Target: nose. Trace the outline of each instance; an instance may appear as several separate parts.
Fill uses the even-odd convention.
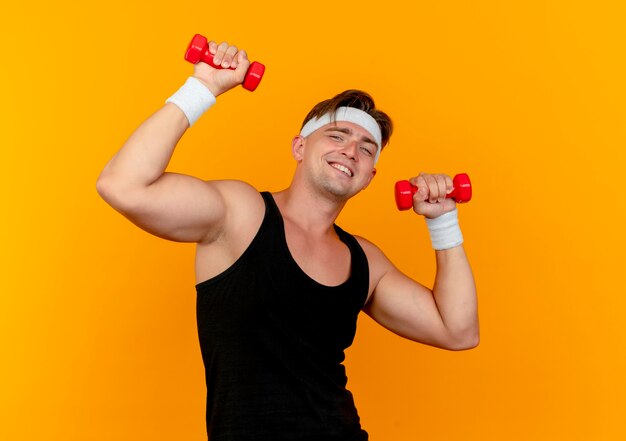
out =
[[[354,160],[358,157],[357,153],[358,145],[358,141],[354,140],[356,141],[351,141],[346,143],[343,148],[341,152],[343,155],[352,160]]]

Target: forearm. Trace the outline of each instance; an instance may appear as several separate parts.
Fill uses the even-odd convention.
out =
[[[135,130],[122,147],[106,165],[101,173],[99,181],[105,181],[110,185],[129,190],[148,186],[162,176],[173,154],[175,147],[190,124],[184,114],[175,104],[167,103],[152,115]]]
[[[448,249],[436,251],[437,270],[433,290],[434,298],[444,324],[451,337],[463,346],[473,347],[478,344],[479,332],[476,289],[474,279],[470,265],[462,245]]]

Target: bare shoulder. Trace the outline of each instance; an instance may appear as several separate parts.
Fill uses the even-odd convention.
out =
[[[250,184],[246,182],[238,180],[221,180],[217,181],[206,181],[207,183],[211,183],[219,191],[226,206],[230,209],[240,209],[252,206],[262,206],[264,205],[262,197],[257,189]]]
[[[230,180],[206,181],[219,195],[219,203],[224,214],[220,229],[214,234],[197,243],[196,254],[196,279],[197,283],[207,280],[221,273],[231,266],[243,253],[248,247],[262,224],[265,212],[265,204],[261,195],[253,186],[243,181]]]
[[[354,236],[364,251],[371,266],[383,268],[387,265],[391,265],[391,263],[384,253],[379,247],[369,240],[361,236]]]
[[[262,197],[258,190],[248,183],[237,180],[222,180],[218,181],[209,181],[219,193],[226,213],[222,230],[220,233],[221,239],[229,239],[248,236],[248,232],[258,227],[262,221],[265,211],[265,205]],[[207,242],[213,242],[216,238],[207,239]]]

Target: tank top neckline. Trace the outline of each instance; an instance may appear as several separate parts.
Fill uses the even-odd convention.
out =
[[[335,224],[332,224],[341,242],[347,246],[350,253],[350,271],[347,279],[339,284],[335,285],[325,285],[314,279],[310,276],[302,269],[294,258],[287,244],[284,220],[272,194],[268,191],[262,193],[267,195],[266,201],[269,202],[270,208],[274,213],[278,220],[278,232],[282,247],[288,261],[300,276],[309,283],[322,289],[331,290],[341,289],[353,282],[356,263],[355,258],[355,252],[350,244],[343,235],[343,231]]]

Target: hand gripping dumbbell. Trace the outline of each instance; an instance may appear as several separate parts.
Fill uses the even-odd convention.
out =
[[[201,61],[208,64],[214,68],[218,69],[222,69],[222,66],[213,64],[213,54],[210,53],[208,46],[207,38],[199,34],[196,34],[191,41],[187,49],[185,56],[185,60],[189,61],[190,63],[195,64]],[[262,78],[265,71],[265,67],[262,63],[256,62],[252,62],[247,71],[243,82],[242,87],[250,91],[254,91],[258,86]],[[232,66],[230,69],[234,69]]]
[[[458,203],[470,202],[472,195],[472,189],[470,180],[468,174],[462,173],[453,177],[453,191],[445,196],[448,198],[452,198]],[[406,180],[396,182],[395,187],[395,196],[396,204],[399,210],[407,210],[413,207],[413,195],[417,192],[418,188]]]

